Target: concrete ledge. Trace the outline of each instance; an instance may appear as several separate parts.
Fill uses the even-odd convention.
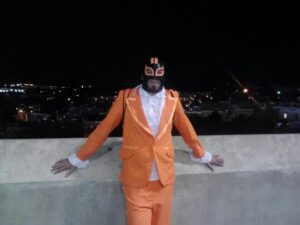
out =
[[[174,145],[176,149],[175,165],[177,177],[175,188],[173,215],[173,225],[217,225],[221,224],[242,225],[300,225],[300,219],[300,172],[300,134],[271,135],[241,135],[203,136],[199,137],[207,151],[222,155],[225,160],[225,168],[217,168],[213,174],[203,165],[199,165],[190,161],[184,150],[188,150],[181,137],[174,137]],[[87,138],[70,138],[66,139],[18,139],[0,140],[0,225],[75,225],[79,224],[94,225],[98,224],[113,225],[125,225],[125,212],[122,188],[118,181],[120,162],[117,155],[121,144],[121,138],[109,138],[101,150],[92,157],[90,166],[86,169],[82,169],[66,179],[63,174],[51,175],[50,168],[55,161],[75,152],[84,142]],[[113,147],[111,151],[107,151],[109,147]]]

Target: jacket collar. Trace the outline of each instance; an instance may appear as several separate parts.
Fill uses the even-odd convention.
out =
[[[127,105],[130,112],[134,119],[140,127],[153,137],[151,130],[149,126],[143,110],[139,89],[141,85],[139,85],[133,89],[132,93],[126,100]],[[160,92],[156,94],[160,95],[156,97],[162,97],[160,96],[165,95],[165,103],[160,120],[159,130],[157,134],[157,135],[153,138],[158,139],[166,132],[168,125],[174,120],[172,120],[174,112],[175,112],[176,106],[178,99],[173,97],[164,89]]]

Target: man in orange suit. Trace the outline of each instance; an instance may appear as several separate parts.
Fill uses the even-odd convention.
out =
[[[132,89],[121,90],[105,118],[89,136],[87,140],[77,152],[70,156],[55,163],[52,167],[53,174],[68,170],[66,176],[70,175],[78,168],[83,168],[87,166],[89,162],[88,158],[92,156],[100,147],[104,142],[112,131],[123,121],[123,142],[119,154],[122,161],[122,167],[120,176],[120,180],[123,186],[126,203],[127,219],[128,225],[170,225],[174,182],[175,182],[174,161],[174,150],[171,132],[173,123],[181,135],[185,142],[193,151],[193,156],[199,159],[200,162],[212,165],[223,166],[224,160],[218,156],[205,151],[191,123],[185,114],[177,91],[164,89],[165,73],[165,68],[163,63],[156,57],[152,57],[145,65],[141,84]]]

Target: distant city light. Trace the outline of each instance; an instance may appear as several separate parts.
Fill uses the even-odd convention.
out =
[[[71,101],[71,98],[67,98],[68,101]]]
[[[280,89],[279,91],[278,89],[277,94],[280,95],[281,93]]]
[[[246,88],[244,88],[243,91],[243,93],[248,93],[248,89]]]
[[[285,120],[286,118],[287,120],[287,113],[285,113],[283,115]]]
[[[25,90],[24,89],[20,89],[8,88],[10,89],[6,88],[0,88],[0,92],[6,93],[10,92],[21,93],[19,92],[25,93]]]

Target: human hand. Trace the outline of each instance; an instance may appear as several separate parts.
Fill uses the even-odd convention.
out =
[[[218,166],[223,166],[224,164],[224,159],[222,158],[218,155],[212,155],[212,159],[208,162],[207,161],[206,165],[213,173],[214,171],[213,165]]]
[[[68,170],[69,170],[68,173],[66,173],[65,177],[67,177],[75,171],[77,170],[77,167],[73,166],[69,161],[67,158],[66,159],[62,159],[56,162],[52,167],[51,171],[54,175],[55,174]]]

